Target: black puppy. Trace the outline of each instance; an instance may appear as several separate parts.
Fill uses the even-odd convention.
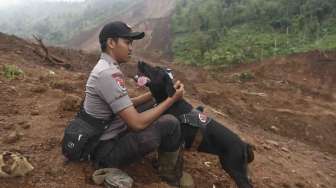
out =
[[[204,108],[200,107],[195,109],[186,101],[182,99],[169,108],[165,113],[167,114],[171,114],[177,117],[181,122],[183,137],[187,149],[195,146],[195,143],[199,142],[196,147],[197,151],[214,154],[218,156],[222,167],[234,180],[239,188],[251,188],[253,187],[249,181],[247,174],[247,169],[248,163],[253,162],[254,156],[252,146],[244,142],[234,133],[215,120],[207,117],[202,112]],[[138,62],[138,75],[148,77],[149,81],[146,85],[150,90],[157,103],[159,103],[166,99],[168,96],[172,96],[175,92],[173,85],[172,77],[168,71],[160,67],[153,67],[143,62]],[[197,139],[201,135],[201,140]]]

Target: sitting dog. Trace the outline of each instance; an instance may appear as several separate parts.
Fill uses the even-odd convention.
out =
[[[173,115],[179,119],[181,123],[181,127],[183,138],[185,142],[185,147],[188,149],[196,147],[197,151],[218,155],[222,167],[233,179],[239,188],[253,188],[247,176],[247,164],[253,161],[254,157],[252,146],[244,142],[234,133],[215,120],[208,117],[203,113],[203,107],[193,108],[186,100],[182,99],[171,106],[165,113]],[[157,103],[164,101],[169,96],[173,96],[175,89],[173,85],[172,74],[162,67],[153,67],[143,62],[138,62],[138,70],[137,81],[147,86],[150,90]]]
[[[7,178],[11,177],[24,176],[35,168],[29,163],[25,157],[18,153],[6,152],[2,152],[4,153],[0,154],[0,178],[4,178],[3,177]]]

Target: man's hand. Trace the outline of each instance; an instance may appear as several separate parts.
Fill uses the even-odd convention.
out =
[[[178,80],[174,85],[174,87],[176,91],[174,95],[173,94],[172,98],[174,101],[175,102],[183,98],[184,92],[185,92],[184,87],[184,85]]]

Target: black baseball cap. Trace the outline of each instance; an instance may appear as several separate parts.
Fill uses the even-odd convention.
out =
[[[126,38],[134,40],[138,40],[143,38],[145,35],[145,33],[143,32],[132,32],[132,28],[125,23],[120,21],[114,21],[116,22],[111,22],[105,25],[102,29],[99,35],[99,41],[101,44],[107,41],[108,38]]]

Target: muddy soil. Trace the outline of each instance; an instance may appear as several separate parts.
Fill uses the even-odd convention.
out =
[[[322,187],[331,188],[336,187],[336,148],[335,144],[336,122],[336,52],[314,52],[271,59],[265,61],[224,70],[209,70],[182,65],[160,63],[174,69],[176,77],[185,83],[187,91],[185,98],[195,105],[204,105],[207,113],[221,122],[256,147],[256,158],[250,167],[251,177],[255,187],[314,188]],[[1,34],[0,39],[0,144],[0,151],[17,151],[26,156],[35,168],[27,177],[0,179],[0,188],[68,187],[100,187],[94,185],[90,177],[94,169],[88,162],[64,164],[60,148],[62,134],[67,122],[75,115],[82,97],[85,83],[90,70],[96,62],[98,56],[77,51],[58,48],[50,48],[51,53],[66,60],[72,66],[68,70],[61,66],[51,65],[33,52],[38,46],[14,37]],[[185,170],[191,173],[198,188],[214,187],[219,188],[234,187],[233,180],[221,169],[217,157],[192,151],[185,151]],[[135,179],[135,187],[148,188],[169,187],[160,180],[150,162],[154,156],[153,154],[132,165],[122,169]],[[135,71],[135,63],[121,66],[129,79],[126,80],[130,95],[136,95],[146,91],[136,89],[131,78]],[[23,70],[24,74],[12,80],[6,79],[1,68],[7,64],[15,65]],[[19,135],[8,143],[8,136],[14,133]]]

